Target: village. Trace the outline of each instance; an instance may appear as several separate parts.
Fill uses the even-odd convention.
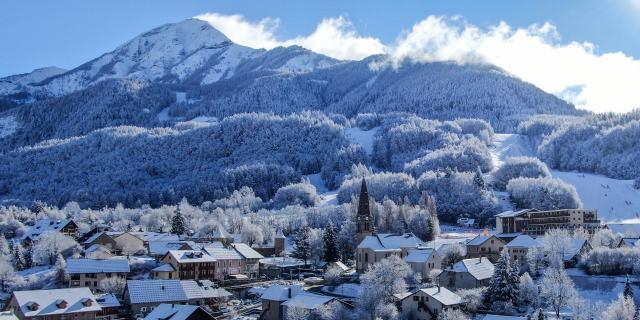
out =
[[[612,251],[634,248],[640,237],[640,226],[631,224],[601,224],[596,211],[583,209],[564,209],[545,211],[532,209],[504,212],[495,216],[495,229],[479,229],[474,219],[459,218],[456,226],[442,226],[439,236],[426,241],[409,232],[394,234],[376,233],[366,182],[363,178],[356,212],[357,246],[353,261],[339,261],[333,230],[325,232],[324,261],[317,265],[309,262],[310,250],[303,233],[285,236],[279,229],[271,243],[245,243],[220,227],[205,238],[192,237],[184,232],[180,214],[174,217],[173,233],[139,231],[116,232],[106,225],[96,225],[88,233],[80,234],[74,220],[40,219],[20,237],[8,237],[3,241],[15,257],[15,273],[28,274],[28,270],[43,269],[15,251],[27,252],[46,237],[56,239],[56,234],[74,238],[83,248],[82,252],[69,253],[52,251],[50,266],[57,272],[54,287],[4,292],[8,271],[3,266],[2,320],[19,319],[145,319],[149,320],[238,319],[340,319],[363,303],[377,300],[367,296],[373,294],[392,295],[381,301],[391,301],[395,312],[411,319],[455,319],[456,312],[472,319],[540,319],[561,315],[567,319],[583,319],[566,311],[573,286],[562,282],[588,279],[586,272],[606,274],[600,270],[578,267],[596,244],[600,248],[605,241]],[[624,285],[624,297],[632,299],[637,280],[626,277],[612,277]],[[411,277],[400,293],[386,287],[396,285],[394,278]],[[547,274],[559,272],[554,283],[545,283]],[[372,281],[389,292],[372,292]],[[549,300],[544,311],[541,299]],[[556,285],[571,287],[565,291]]]

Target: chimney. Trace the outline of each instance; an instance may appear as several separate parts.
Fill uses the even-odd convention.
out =
[[[437,288],[437,292],[440,293],[440,286],[438,283]]]
[[[288,298],[290,299],[292,296],[292,290],[290,285],[288,288]]]

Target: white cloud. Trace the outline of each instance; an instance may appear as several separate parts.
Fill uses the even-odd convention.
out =
[[[382,53],[385,47],[378,39],[369,37],[362,37],[358,35],[350,21],[342,17],[325,19],[320,22],[312,34],[282,41],[276,40],[275,32],[279,24],[279,19],[266,18],[254,23],[239,15],[233,15],[227,16],[214,13],[207,13],[195,17],[208,22],[236,43],[254,48],[262,48],[269,49],[279,46],[285,46],[298,45],[308,49],[337,59],[358,60],[374,54]]]
[[[495,26],[483,29],[467,23],[458,17],[449,18],[430,16],[414,25],[411,29],[402,33],[394,43],[385,45],[377,38],[360,36],[350,21],[343,17],[323,19],[312,34],[283,40],[278,39],[275,34],[279,24],[279,19],[267,18],[253,23],[238,15],[227,16],[210,13],[196,17],[207,21],[237,43],[256,48],[272,48],[276,46],[298,45],[335,58],[358,60],[373,54],[388,53],[395,64],[406,58],[418,61],[456,61],[460,63],[481,62],[491,63],[524,80],[534,84],[544,90],[557,95],[583,108],[597,112],[615,111],[623,112],[640,107],[640,91],[637,86],[640,81],[640,61],[621,52],[599,54],[595,52],[595,45],[590,43],[560,43],[560,35],[554,26],[548,23],[515,29],[503,22]],[[639,4],[640,0],[631,0]]]

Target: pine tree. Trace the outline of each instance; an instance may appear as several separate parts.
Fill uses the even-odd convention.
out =
[[[311,253],[310,242],[310,228],[307,226],[303,226],[305,227],[300,228],[296,236],[294,243],[294,250],[293,255],[295,258],[302,259],[306,265]]]
[[[627,276],[624,290],[624,294],[623,292],[625,298],[629,298],[633,299],[634,293],[633,294],[633,289],[631,285],[630,279],[629,278],[627,274]]]
[[[479,188],[484,190],[486,187],[486,186],[480,167],[477,167],[474,177],[474,182]]]
[[[23,249],[21,245],[16,243],[13,248],[13,261],[15,269],[16,270],[20,271],[25,269],[24,249]]]
[[[24,264],[24,268],[27,269],[31,268],[33,265],[33,245],[30,245],[25,248],[24,248],[22,257],[23,257]]]
[[[486,293],[485,299],[490,303],[497,302],[510,302],[514,304],[517,302],[518,294],[517,296],[519,279],[514,281],[514,272],[510,265],[509,257],[508,253],[504,250],[495,266],[494,273],[490,281],[489,287]]]
[[[337,245],[336,240],[336,236],[335,229],[332,222],[330,222],[324,234],[324,261],[328,263],[338,261],[339,258]]]
[[[182,235],[185,233],[186,229],[186,223],[184,217],[182,216],[181,211],[179,207],[177,207],[176,212],[173,218],[172,217],[172,222],[171,233],[178,235]]]

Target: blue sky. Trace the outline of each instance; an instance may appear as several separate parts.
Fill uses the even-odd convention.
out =
[[[483,58],[548,91],[563,97],[579,105],[602,104],[604,92],[611,92],[611,88],[598,81],[604,69],[637,71],[640,66],[640,0],[580,0],[562,1],[536,0],[500,1],[496,0],[434,1],[423,0],[383,1],[339,1],[259,0],[255,1],[159,0],[132,1],[128,0],[93,1],[89,0],[21,0],[0,2],[0,76],[28,72],[35,68],[54,65],[65,68],[72,68],[111,50],[140,33],[165,23],[175,22],[206,13],[216,13],[213,25],[233,35],[232,40],[252,47],[298,44],[319,52],[341,58],[359,58],[366,54],[391,51],[424,60],[445,59],[465,59],[471,50],[480,52]],[[359,53],[340,51],[318,43],[323,37],[311,37],[323,25],[332,27],[342,34],[348,33],[362,41],[346,41],[338,45],[352,44]],[[580,65],[566,66],[567,77],[558,77],[549,73],[541,74],[537,65],[526,66],[528,60],[521,57],[528,52],[549,56],[540,64],[553,60],[548,71],[560,72],[566,61],[583,61]],[[627,109],[640,106],[640,97],[615,102],[610,110],[618,110],[618,104]],[[436,38],[424,29],[434,30],[434,26],[454,33],[444,39]],[[466,52],[451,53],[450,44],[462,42],[467,46]],[[253,38],[253,27],[266,28],[268,33],[260,39]],[[518,32],[526,33],[525,39],[541,42],[533,50]],[[234,33],[239,22],[248,26],[246,34]],[[223,18],[238,14],[231,25]],[[499,32],[494,30],[502,21],[507,28]],[[519,47],[510,46],[512,42],[520,43]],[[619,97],[626,92],[612,92]],[[444,17],[443,21],[430,19]],[[576,55],[569,58],[568,51]],[[581,81],[577,77],[592,79]],[[580,74],[586,68],[588,73]]]
[[[637,58],[640,57],[640,42],[637,36],[640,31],[640,10],[634,7],[633,0],[513,1],[417,1],[413,0],[395,1],[279,1],[269,0],[247,1],[215,1],[195,0],[170,1],[162,0],[147,1],[27,0],[14,1],[1,1],[0,9],[0,76],[30,71],[38,67],[54,65],[70,69],[113,48],[144,31],[162,24],[181,20],[206,12],[215,12],[223,14],[240,14],[251,20],[259,20],[266,17],[276,17],[280,19],[279,36],[287,38],[310,33],[323,18],[343,16],[349,19],[361,35],[378,37],[383,43],[391,42],[402,32],[429,15],[459,15],[479,27],[494,25],[503,20],[513,27],[526,27],[535,23],[550,22],[556,26],[562,37],[561,41],[587,41],[597,45],[597,50],[605,52],[622,51]]]

